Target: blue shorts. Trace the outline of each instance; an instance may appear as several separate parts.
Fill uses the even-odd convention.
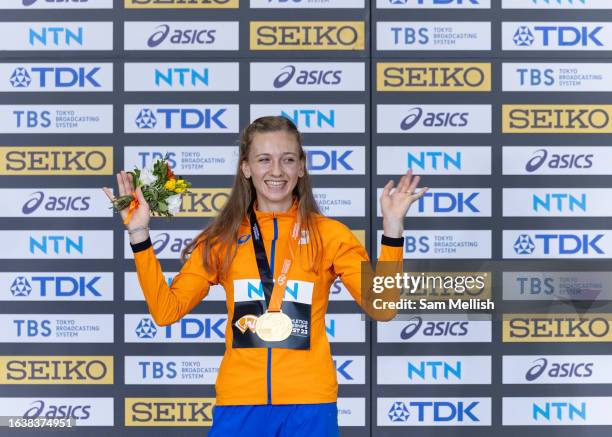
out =
[[[339,437],[337,403],[331,403],[277,405],[213,406],[213,423],[207,437],[230,437],[242,435],[248,436],[267,437]]]

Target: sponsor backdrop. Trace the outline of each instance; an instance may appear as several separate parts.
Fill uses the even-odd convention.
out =
[[[179,252],[225,203],[236,166],[238,131],[256,117],[275,113],[292,119],[303,133],[321,211],[346,223],[376,257],[383,224],[376,200],[386,181],[412,168],[431,188],[406,217],[405,265],[416,276],[436,272],[455,284],[421,288],[419,295],[435,300],[492,298],[496,311],[433,311],[407,314],[380,325],[364,318],[341,282],[333,283],[326,324],[339,380],[339,420],[343,436],[557,436],[609,436],[612,432],[612,321],[611,226],[612,126],[612,3],[607,0],[4,0],[0,1],[0,173],[1,177],[0,374],[2,415],[33,417],[74,417],[90,436],[205,435],[211,423],[216,375],[224,351],[225,293],[219,286],[189,315],[172,326],[158,327],[149,317],[136,276],[126,233],[99,187],[114,184],[114,174],[168,155],[175,172],[195,183],[175,221],[153,219],[151,238],[169,282],[180,268]]]

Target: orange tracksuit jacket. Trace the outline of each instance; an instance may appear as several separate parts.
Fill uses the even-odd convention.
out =
[[[244,220],[239,234],[237,254],[225,279],[205,272],[200,247],[196,248],[169,286],[149,240],[132,246],[139,281],[154,321],[160,325],[172,324],[188,313],[206,296],[211,285],[220,284],[225,288],[228,319],[225,335],[226,348],[216,382],[216,404],[221,405],[299,404],[337,402],[337,378],[326,333],[324,316],[327,310],[330,286],[337,277],[341,279],[357,303],[361,305],[361,261],[370,261],[366,251],[347,226],[338,221],[319,215],[317,221],[323,244],[323,264],[317,274],[302,267],[300,256],[304,251],[299,250],[288,278],[308,293],[299,300],[304,304],[310,303],[310,349],[292,349],[261,347],[235,347],[233,335],[244,335],[233,323],[235,307],[261,298],[247,284],[260,284],[248,220]],[[278,246],[284,246],[297,210],[296,202],[287,212],[255,212],[263,237],[270,268],[273,272],[280,268],[280,255],[274,256]],[[402,238],[383,238],[379,261],[398,261],[403,259]],[[294,298],[286,291],[282,309]]]

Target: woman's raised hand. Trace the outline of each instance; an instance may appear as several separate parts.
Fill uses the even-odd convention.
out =
[[[148,228],[150,219],[150,208],[144,197],[140,187],[135,190],[131,175],[124,171],[116,174],[119,196],[130,195],[135,192],[138,202],[138,206],[135,210],[126,227],[130,230],[138,228]],[[111,190],[107,187],[103,187],[103,189],[110,201],[114,201],[114,196]],[[121,217],[124,221],[128,214],[128,207],[120,211]]]
[[[408,170],[406,174],[402,176],[396,188],[392,193],[394,183],[392,179],[385,185],[380,200],[381,210],[383,217],[383,224],[384,234],[389,237],[401,237],[403,233],[403,221],[412,203],[416,201],[423,196],[428,189],[427,187],[423,188],[417,193],[416,191],[421,177],[412,175],[412,170]]]

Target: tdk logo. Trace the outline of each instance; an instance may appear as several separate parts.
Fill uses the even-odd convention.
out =
[[[40,88],[82,88],[89,87],[100,88],[101,84],[96,80],[95,75],[100,71],[100,67],[87,68],[83,67],[78,68],[62,67],[32,67],[29,71],[23,67],[18,67],[13,72],[9,79],[13,88],[26,88],[30,86],[32,82]]]
[[[403,118],[400,124],[400,129],[404,131],[408,131],[420,123],[424,126],[429,127],[446,127],[448,126],[461,127],[465,126],[469,123],[467,118],[469,114],[464,112],[431,112],[425,113],[422,108],[418,107],[408,109],[408,114]]]
[[[209,318],[201,320],[194,317],[185,317],[173,325],[169,325],[162,327],[157,327],[155,323],[149,318],[144,318],[140,320],[135,330],[137,336],[141,339],[155,339],[159,334],[165,339],[170,339],[178,337],[174,334],[178,329],[178,335],[180,339],[214,338],[224,338],[223,324],[226,323],[226,318],[221,317],[216,322]]]
[[[578,405],[570,402],[554,401],[555,402],[533,403],[532,417],[534,421],[556,422],[563,421],[577,421],[581,419],[580,423],[587,420],[586,402],[582,402]]]
[[[69,47],[77,45],[79,46],[83,46],[83,27],[78,27],[74,30],[60,26],[51,26],[38,29],[29,28],[29,43],[31,46],[35,46],[39,44],[43,46],[50,46],[54,47],[63,46]]]
[[[541,243],[542,247],[542,252],[544,255],[553,254],[565,255],[576,254],[589,254],[593,253],[600,254],[604,254],[604,252],[597,244],[605,234],[598,234],[592,237],[588,234],[577,235],[571,234],[536,234],[532,237],[527,234],[520,234],[516,240],[513,247],[515,252],[520,255],[530,255],[536,250],[536,242]]]
[[[166,233],[162,233],[154,237],[152,244],[156,255],[162,252],[167,248],[174,253],[180,254],[183,249],[191,242],[191,238],[184,239],[178,238],[171,239],[170,234]]]
[[[354,150],[347,150],[341,153],[335,150],[328,151],[322,150],[310,149],[306,151],[307,161],[307,169],[310,171],[335,170],[341,169],[349,171],[355,170],[349,163],[348,160],[353,151]]]
[[[408,168],[418,168],[422,170],[428,170],[430,169],[434,170],[441,169],[447,170],[451,169],[461,170],[462,166],[462,152],[456,152],[452,154],[445,152],[427,151],[429,152],[424,152],[416,153],[408,152],[407,157],[407,162]]]
[[[24,204],[22,208],[23,215],[29,215],[34,213],[40,209],[44,209],[46,211],[87,211],[90,207],[91,197],[87,196],[50,196],[46,199],[43,191],[38,191],[31,193],[29,199]]]
[[[407,324],[402,330],[399,337],[403,340],[407,340],[413,337],[419,333],[426,336],[445,336],[465,336],[468,332],[467,327],[469,322],[465,321],[428,321],[424,322],[422,318],[417,316],[410,319]]]
[[[136,328],[136,333],[139,338],[144,339],[148,339],[155,338],[157,331],[157,327],[153,321],[149,318],[143,318],[138,324]]]
[[[519,26],[513,36],[513,41],[516,46],[521,47],[531,47],[536,41],[536,37],[543,47],[555,46],[562,47],[573,47],[577,46],[584,47],[596,46],[601,47],[604,45],[598,37],[598,33],[603,29],[603,25],[592,28],[585,26],[576,27],[572,26],[543,26],[539,25],[532,28],[525,26]]]
[[[541,358],[534,361],[534,365],[526,372],[525,379],[530,382],[538,380],[543,375],[552,378],[574,378],[572,377],[587,378],[592,376],[594,363],[590,362],[553,362],[549,364],[548,358]]]
[[[154,48],[167,41],[175,45],[211,44],[215,42],[216,29],[176,29],[171,32],[170,25],[164,24],[157,27],[155,32],[148,39],[147,44],[149,47]]]
[[[209,108],[202,110],[195,108],[160,108],[153,110],[146,108],[142,108],[138,113],[135,120],[136,126],[140,129],[154,129],[159,122],[164,129],[171,129],[178,126],[181,129],[195,129],[202,128],[209,129],[215,126],[222,129],[227,129],[227,127],[220,118],[226,111],[225,107],[214,111]]]
[[[30,237],[29,252],[32,254],[40,253],[45,254],[53,253],[54,254],[67,254],[76,253],[83,254],[84,247],[83,246],[83,236],[78,236],[76,241],[69,237],[62,235],[44,235],[38,239],[35,237]]]
[[[331,109],[328,111],[322,111],[311,109],[295,109],[290,113],[283,110],[280,115],[292,121],[298,128],[303,127],[309,128],[314,127],[322,128],[323,127],[335,127],[335,110]]]
[[[334,359],[333,361],[337,372],[339,376],[343,378],[345,380],[350,381],[354,380],[354,378],[351,374],[349,368],[354,361],[350,359],[344,360],[343,361],[339,363],[338,360]]]
[[[568,211],[572,212],[580,210],[586,212],[587,208],[586,194],[584,193],[578,196],[566,193],[547,193],[542,196],[533,193],[533,200],[532,207],[534,211],[538,212],[542,211],[551,212],[563,212]]]
[[[18,276],[13,281],[10,288],[11,294],[15,297],[27,297],[32,293],[33,289],[32,284],[34,284],[38,293],[41,297],[53,296],[58,297],[86,296],[88,294],[98,297],[102,296],[101,292],[96,288],[96,283],[102,278],[98,276],[87,277],[83,276],[31,276],[29,279],[24,276]]]
[[[154,73],[155,81],[155,85],[159,88],[162,84],[171,87],[177,86],[184,87],[190,85],[194,87],[200,84],[207,86],[209,85],[209,69],[207,68],[198,69],[182,67],[176,67],[172,68],[168,68],[162,71],[162,70],[156,68]]]
[[[12,295],[16,297],[20,297],[29,296],[32,290],[32,288],[29,282],[26,277],[18,276],[12,283],[10,289]]]
[[[406,422],[410,416],[410,413],[407,408],[405,403],[400,401],[395,401],[389,410],[388,415],[389,419],[393,422]]]
[[[274,79],[273,84],[274,88],[281,89],[293,82],[298,85],[337,85],[341,83],[342,79],[341,75],[343,71],[339,70],[299,70],[293,65],[287,65],[281,69],[282,72]]]
[[[418,401],[414,401],[408,402],[408,406],[403,402],[395,402],[391,407],[388,413],[389,419],[393,422],[407,422],[412,415],[412,421],[419,422],[481,422],[473,410],[479,405],[480,401],[473,401],[468,403],[461,401],[452,402],[442,401]],[[411,414],[410,409],[417,410]]]
[[[542,167],[547,167],[553,169],[564,169],[587,168],[591,168],[593,165],[594,154],[549,154],[548,149],[540,149],[535,152],[533,157],[525,164],[525,170],[530,173],[535,172]]]
[[[424,212],[425,210],[426,202],[433,202],[433,212],[443,213],[454,212],[481,212],[473,203],[480,193],[474,192],[468,194],[460,192],[456,194],[445,192],[426,192],[418,201],[418,212]]]

